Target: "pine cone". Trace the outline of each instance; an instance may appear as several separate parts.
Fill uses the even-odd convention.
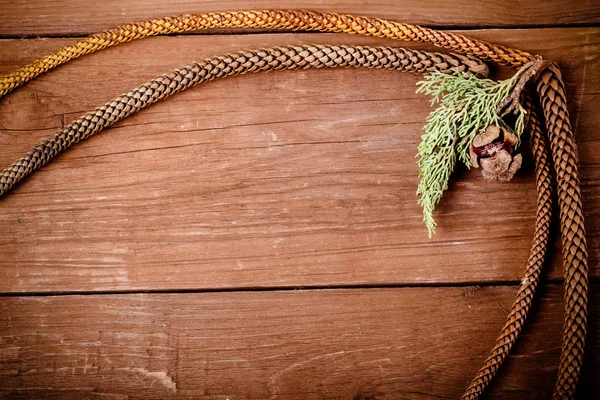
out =
[[[477,168],[481,167],[484,178],[488,180],[498,180],[504,182],[508,182],[522,165],[522,158],[521,154],[513,154],[514,148],[518,141],[516,135],[509,130],[503,127],[492,125],[487,127],[483,133],[478,134],[474,137],[470,151],[471,160],[471,164]]]

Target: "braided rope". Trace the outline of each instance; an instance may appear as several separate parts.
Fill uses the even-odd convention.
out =
[[[503,65],[518,67],[534,58],[528,53],[491,44],[461,35],[379,19],[342,14],[284,10],[268,10],[201,14],[157,19],[125,25],[96,34],[42,58],[10,74],[0,78],[0,97],[47,71],[71,60],[107,47],[148,36],[216,28],[249,28],[353,33],[378,37],[431,43],[485,60],[490,60]],[[570,127],[562,83],[558,67],[553,66],[538,79],[538,87],[548,128],[553,139],[550,143],[559,185],[559,197],[565,278],[566,317],[560,366],[555,398],[573,398],[580,372],[585,336],[587,297],[587,256],[576,161],[576,148]],[[57,135],[39,145],[37,150],[10,166],[7,175],[1,176],[6,182],[0,182],[0,195],[34,170],[38,168],[65,148],[82,139],[78,133],[71,132],[64,135]],[[493,349],[499,367],[517,337],[518,332],[502,340],[509,340]],[[76,126],[77,132],[85,127],[99,123],[99,115],[89,115]],[[488,383],[497,369],[483,367],[476,378]],[[531,286],[531,294],[514,303],[525,308],[523,318],[527,314],[535,286]],[[128,111],[125,116],[138,110],[131,110],[130,105],[116,104],[104,107],[119,107]],[[137,95],[147,100],[143,93]]]
[[[588,282],[588,258],[580,186],[577,163],[577,150],[567,111],[565,90],[560,71],[557,65],[553,63],[537,77],[537,89],[545,116],[546,126],[550,139],[556,177],[561,224],[560,224],[562,244],[565,296],[565,319],[562,349],[557,382],[553,399],[574,399],[583,361],[587,320]]]
[[[344,14],[295,10],[259,10],[255,11],[221,12],[185,15],[153,19],[131,24],[127,24],[92,35],[76,43],[62,48],[55,53],[43,57],[11,73],[0,78],[0,97],[15,89],[41,74],[78,57],[118,44],[150,36],[179,33],[220,28],[232,28],[331,32],[356,34],[407,41],[426,42],[461,53],[469,54],[478,58],[517,67],[531,60],[532,56],[526,52],[510,49],[467,37],[463,35],[380,19]]]
[[[535,107],[530,94],[526,92],[525,101],[525,107],[528,113],[527,131],[530,132],[530,146],[534,158],[537,189],[537,211],[534,237],[524,276],[504,326],[489,355],[461,398],[463,400],[477,400],[488,386],[508,355],[523,327],[532,303],[539,282],[548,244],[552,212],[552,179],[547,151],[547,142]]]
[[[25,177],[46,164],[53,158],[76,143],[87,138],[151,104],[201,83],[228,76],[272,70],[336,67],[362,67],[399,70],[413,72],[426,72],[439,71],[449,73],[454,71],[471,72],[481,76],[488,76],[488,67],[479,60],[460,55],[434,53],[398,48],[355,46],[327,46],[316,45],[310,46],[278,47],[238,53],[210,58],[181,68],[152,80],[131,91],[120,96],[77,119],[54,135],[35,146],[22,157],[6,168],[0,175],[0,197]]]

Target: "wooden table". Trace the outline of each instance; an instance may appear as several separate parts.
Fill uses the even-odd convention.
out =
[[[510,184],[486,183],[478,171],[458,170],[436,213],[438,234],[428,240],[415,194],[418,177],[414,155],[429,108],[427,97],[415,94],[416,75],[386,71],[357,70],[272,72],[210,83],[153,106],[71,150],[29,178],[0,201],[0,398],[55,399],[247,399],[408,399],[457,398],[477,371],[499,332],[518,287],[529,250],[535,214],[535,184],[531,155],[525,149],[525,166]],[[149,0],[92,2],[43,0],[16,2],[1,0],[0,9],[0,73],[6,73],[87,34],[122,23],[171,14],[255,8],[300,8],[357,13],[464,31],[469,35],[536,53],[560,63],[566,83],[572,121],[578,140],[592,279],[587,359],[579,392],[583,400],[600,395],[598,315],[600,210],[600,62],[600,6],[585,0],[511,3],[500,0],[482,3],[434,0],[403,5],[374,0],[320,2],[315,0],[248,2],[230,0],[161,2]],[[109,49],[62,66],[0,100],[0,167],[5,167],[39,140],[48,136],[84,112],[164,72],[199,59],[236,50],[286,44],[333,43],[422,46],[348,35],[243,31],[203,33],[151,38]],[[491,390],[492,399],[538,399],[550,396],[557,371],[563,316],[561,256],[556,240],[530,321]],[[496,69],[496,78],[511,72]]]

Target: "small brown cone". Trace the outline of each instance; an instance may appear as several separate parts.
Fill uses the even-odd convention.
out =
[[[483,132],[474,137],[470,151],[471,160],[471,164],[476,167],[481,167],[484,178],[488,180],[497,180],[505,182],[510,180],[521,166],[522,162],[522,158],[521,154],[513,154],[514,148],[518,141],[516,135],[506,128],[494,125],[491,125]]]

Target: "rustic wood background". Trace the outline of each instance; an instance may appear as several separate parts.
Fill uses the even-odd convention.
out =
[[[428,99],[414,93],[419,76],[387,71],[339,70],[270,73],[212,82],[157,104],[67,152],[0,200],[0,398],[179,399],[419,399],[458,398],[485,358],[512,304],[529,250],[535,211],[535,188],[531,157],[511,184],[488,183],[475,171],[459,170],[436,215],[439,233],[429,241],[416,200],[417,171],[414,156],[428,110]],[[578,141],[592,276],[588,354],[579,394],[583,400],[600,395],[598,316],[600,209],[600,62],[600,5],[586,0],[532,2],[435,0],[392,3],[383,1],[181,1],[128,0],[96,2],[40,0],[18,1],[0,0],[0,73],[5,73],[94,31],[145,18],[190,12],[287,7],[357,13],[464,31],[468,35],[537,53],[560,63],[567,87],[571,117]],[[203,33],[145,39],[90,55],[53,71],[0,100],[0,168],[84,112],[168,70],[215,54],[270,45],[312,43],[348,43],[423,46],[345,35],[245,31]],[[556,240],[533,316],[488,396],[505,399],[538,399],[550,396],[557,370],[563,310],[560,248]],[[511,73],[496,69],[497,78]]]

